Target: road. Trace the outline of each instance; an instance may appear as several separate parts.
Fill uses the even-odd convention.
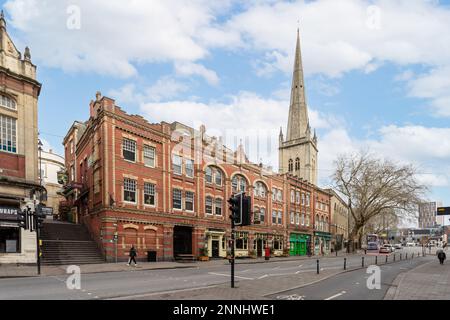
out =
[[[230,278],[230,265],[224,262],[224,264],[202,266],[193,268],[154,270],[140,270],[130,267],[130,271],[120,272],[112,272],[85,274],[81,275],[81,290],[68,290],[66,283],[68,276],[56,276],[0,279],[0,299],[62,299],[66,300],[81,299],[98,299],[117,298],[148,293],[169,291],[210,286],[228,282]],[[236,281],[247,280],[256,281],[268,277],[299,274],[317,269],[316,258],[302,260],[273,262],[268,263],[236,264]],[[319,270],[342,270],[344,258],[325,257],[320,259]],[[362,262],[360,256],[349,256],[347,260],[347,269],[360,267]],[[373,264],[376,256],[365,256],[365,265]],[[412,251],[418,252],[418,249],[405,248],[403,254],[408,251],[410,255]],[[378,263],[384,262],[385,256],[379,256]],[[394,259],[390,254],[389,261]],[[399,259],[399,252],[396,257]]]
[[[382,300],[395,279],[400,273],[410,270],[435,258],[431,256],[399,261],[384,265],[379,265],[381,271],[380,276],[380,288],[369,289],[367,285],[368,278],[373,274],[367,273],[367,268],[342,273],[314,284],[300,288],[282,292],[269,296],[269,298],[281,300]],[[374,282],[369,281],[371,285]]]

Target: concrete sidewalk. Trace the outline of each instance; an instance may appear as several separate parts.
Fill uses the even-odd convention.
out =
[[[194,262],[139,262],[137,267],[131,266],[127,266],[125,262],[115,263],[92,264],[80,265],[81,271],[83,273],[118,272],[132,270],[151,270],[164,269],[187,268],[198,268],[225,265],[229,265],[228,259],[216,259],[205,262],[198,261]],[[18,266],[14,264],[2,264],[0,267],[0,278],[21,277],[32,277],[37,276],[37,269],[36,265],[22,265]],[[272,257],[268,261],[263,258],[253,259],[249,258],[243,259],[236,259],[236,264],[245,264],[268,263],[281,262],[326,259],[331,259],[336,258],[336,255],[331,255],[327,256],[320,256]],[[62,275],[66,274],[67,265],[61,266],[41,266],[41,276],[49,276]],[[361,254],[338,254],[338,258],[342,258],[348,256],[358,256]]]
[[[447,259],[444,265],[440,265],[437,257],[428,257],[431,261],[407,272],[400,274],[395,280],[393,284],[386,294],[385,300],[450,300],[450,261]]]

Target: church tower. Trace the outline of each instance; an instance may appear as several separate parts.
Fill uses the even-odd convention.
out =
[[[318,154],[316,133],[311,134],[311,128],[309,123],[304,84],[304,79],[300,45],[300,41],[299,30],[297,30],[297,39],[290,102],[286,139],[285,140],[281,129],[279,137],[279,173],[289,173],[309,182],[317,186],[317,154]]]

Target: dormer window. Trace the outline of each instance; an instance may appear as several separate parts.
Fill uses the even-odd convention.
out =
[[[9,109],[13,110],[17,110],[16,103],[14,100],[9,97],[4,95],[0,95],[0,106]]]

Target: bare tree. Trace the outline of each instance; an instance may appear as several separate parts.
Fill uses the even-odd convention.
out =
[[[387,160],[382,160],[367,153],[367,151],[357,155],[341,155],[335,162],[335,172],[332,177],[334,181],[336,189],[348,199],[349,212],[352,219],[350,226],[349,240],[357,240],[360,245],[364,230],[370,221],[375,221],[376,217],[388,212],[396,214],[398,218],[414,215],[416,215],[418,206],[427,188],[419,183],[415,177],[416,171],[411,165],[398,165],[391,161]]]

